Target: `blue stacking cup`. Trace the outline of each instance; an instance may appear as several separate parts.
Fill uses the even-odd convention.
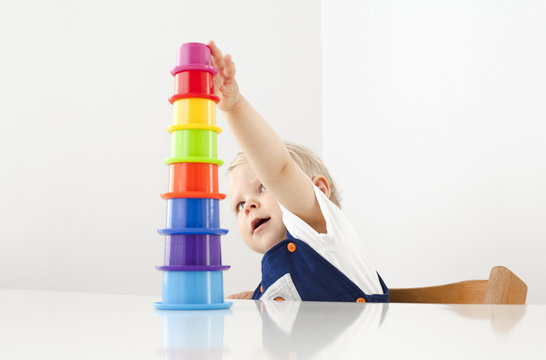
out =
[[[224,303],[223,294],[223,279],[221,271],[163,271],[162,298],[162,302],[155,304],[156,308],[161,309],[217,309],[228,308],[232,304],[229,302]]]
[[[219,228],[220,224],[219,205],[219,200],[215,199],[197,198],[174,198],[172,199],[167,199],[167,228]]]

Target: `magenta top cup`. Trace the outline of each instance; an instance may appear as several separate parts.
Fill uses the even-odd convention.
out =
[[[173,76],[181,71],[192,70],[201,70],[211,72],[214,76],[217,72],[217,69],[212,66],[212,61],[211,50],[206,44],[200,43],[185,43],[180,46],[177,54],[176,67],[170,71]]]

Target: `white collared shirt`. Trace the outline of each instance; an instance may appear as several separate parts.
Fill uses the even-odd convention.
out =
[[[303,241],[345,275],[353,282],[366,294],[370,295],[383,293],[374,263],[365,249],[364,244],[343,213],[335,204],[331,202],[319,188],[313,185],[319,205],[326,222],[327,234],[317,232],[301,219],[280,205],[283,216],[283,221],[288,231],[295,238]]]

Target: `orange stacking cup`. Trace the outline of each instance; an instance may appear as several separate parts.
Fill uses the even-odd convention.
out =
[[[175,74],[175,94],[168,100],[172,103],[177,100],[187,98],[203,98],[212,100],[218,103],[219,99],[214,93],[213,73],[207,71],[191,70],[183,71]]]
[[[227,196],[218,192],[218,165],[207,163],[173,163],[169,165],[169,183],[168,192],[161,195],[162,199],[179,198],[202,198],[223,199]]]

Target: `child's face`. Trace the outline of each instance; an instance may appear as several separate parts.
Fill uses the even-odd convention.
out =
[[[286,229],[282,220],[282,213],[278,203],[269,192],[265,189],[248,164],[245,163],[234,168],[231,172],[228,179],[228,184],[232,210],[236,214],[238,222],[238,227],[241,237],[248,247],[257,252],[263,254],[276,244],[286,238]]]

